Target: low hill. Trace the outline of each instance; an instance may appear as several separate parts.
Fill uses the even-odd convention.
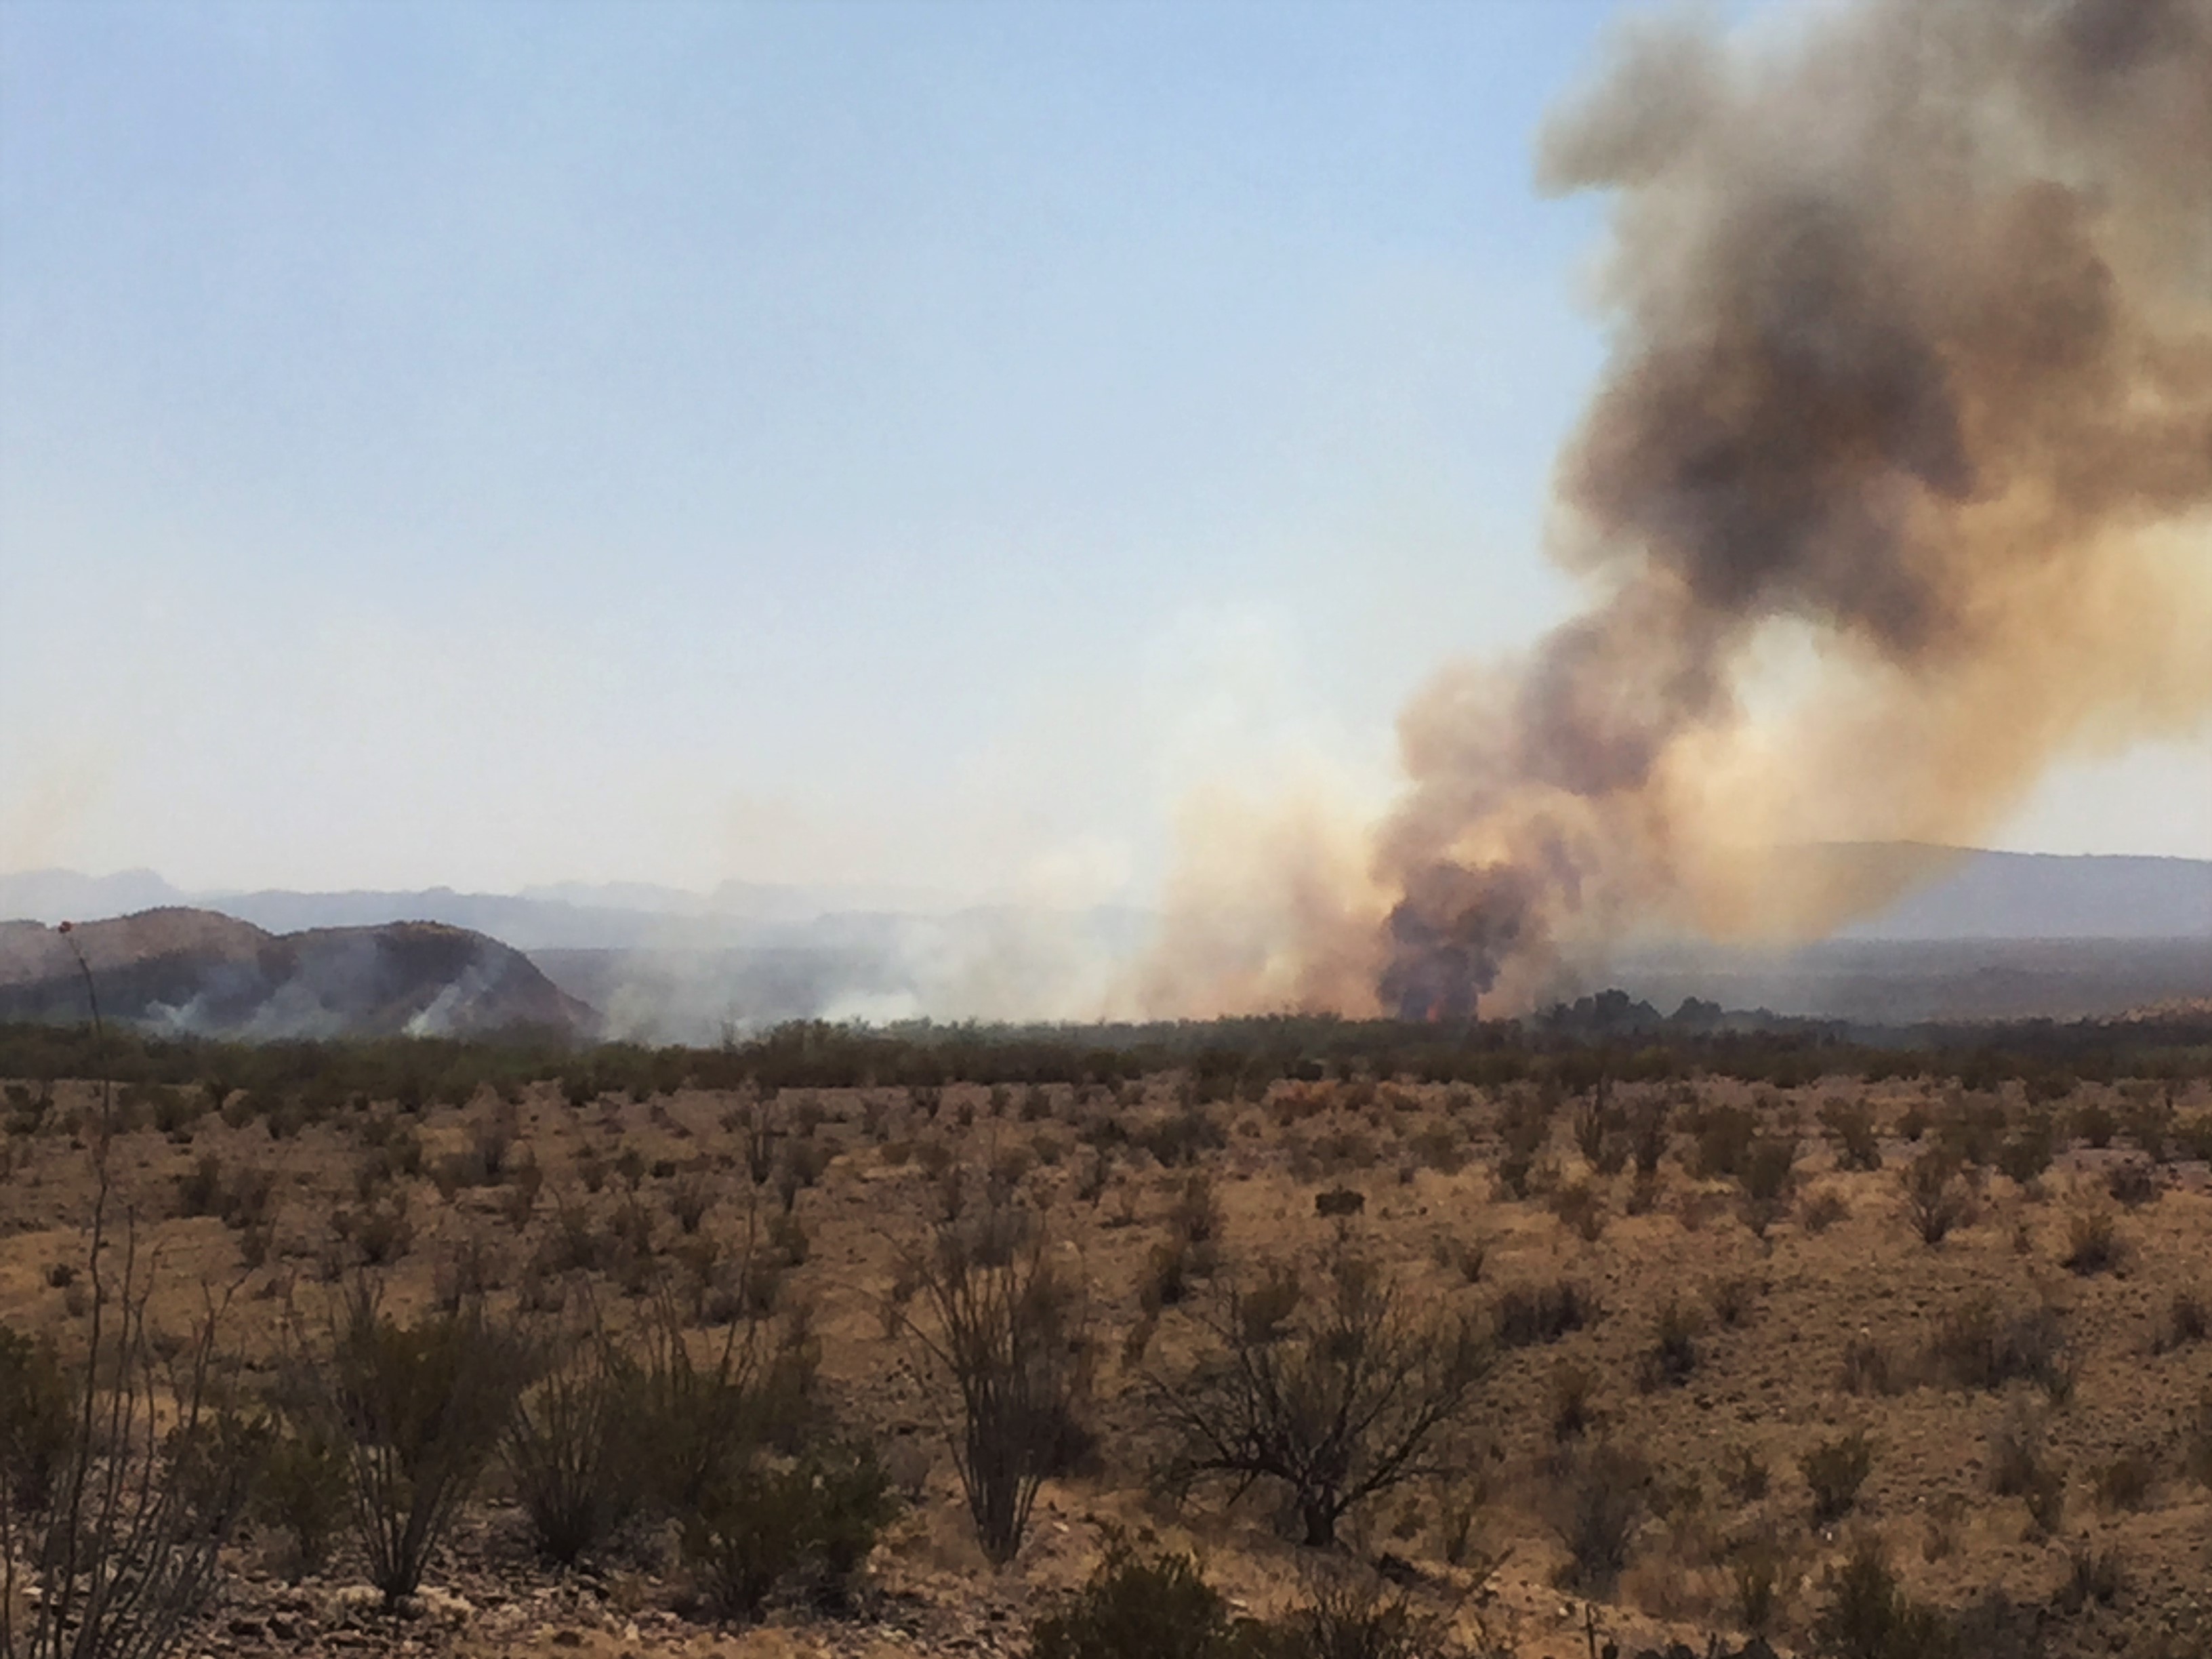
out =
[[[598,1024],[592,1010],[558,989],[525,955],[483,934],[434,922],[407,921],[277,934],[216,912],[171,906],[76,927],[72,937],[94,975],[103,1012],[111,1018],[156,1029],[250,1038],[471,1035],[525,1026],[588,1034]],[[75,1022],[86,1016],[85,987],[68,939],[39,922],[0,922],[0,1019]]]

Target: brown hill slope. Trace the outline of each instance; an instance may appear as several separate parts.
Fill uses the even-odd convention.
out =
[[[170,908],[78,925],[73,936],[96,978],[103,1013],[131,1023],[204,1034],[255,1038],[469,1034],[526,1025],[583,1034],[597,1024],[592,1010],[557,989],[526,957],[488,936],[439,923],[410,922],[276,934],[213,911]],[[86,1014],[85,990],[69,944],[58,932],[35,923],[0,923],[0,1020],[76,1021]]]

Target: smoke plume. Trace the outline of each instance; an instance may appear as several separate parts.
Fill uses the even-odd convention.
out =
[[[1359,978],[1382,1008],[1412,1018],[1526,1006],[1638,928],[1808,935],[1892,893],[1830,880],[1834,865],[1762,850],[1838,840],[1969,841],[2017,801],[2055,756],[2195,728],[2212,696],[2212,0],[1870,0],[1816,12],[1785,41],[1734,42],[1692,24],[1648,25],[1622,39],[1601,82],[1554,118],[1542,145],[1547,187],[1611,191],[1615,219],[1598,295],[1613,332],[1603,382],[1558,466],[1552,554],[1587,583],[1589,605],[1515,665],[1441,672],[1401,716],[1406,793],[1371,836],[1367,866],[1296,944],[1297,962],[1244,976],[1274,990]],[[1170,954],[1225,921],[1181,915]]]

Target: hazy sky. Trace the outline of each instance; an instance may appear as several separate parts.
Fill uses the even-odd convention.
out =
[[[556,879],[848,881],[1076,899],[1144,896],[1162,864],[1174,804],[1198,782],[1313,777],[1371,796],[1389,787],[1395,709],[1440,660],[1524,644],[1572,599],[1540,552],[1550,459],[1598,369],[1604,341],[1582,303],[1603,206],[1537,198],[1530,157],[1542,111],[1588,70],[1617,5],[1559,0],[1429,5],[107,5],[3,0],[0,49],[0,868],[154,866],[185,886],[514,885]],[[1996,840],[2015,848],[2212,854],[2212,731],[2057,772]]]

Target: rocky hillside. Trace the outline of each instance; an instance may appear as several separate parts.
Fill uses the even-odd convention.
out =
[[[201,1034],[253,1038],[463,1035],[526,1026],[586,1033],[597,1024],[592,1010],[558,989],[524,955],[483,934],[438,923],[413,921],[276,934],[215,911],[167,907],[76,927],[73,937],[94,974],[104,1014],[134,1024]],[[0,1019],[73,1022],[85,1017],[85,990],[68,941],[57,930],[35,922],[0,922]]]

